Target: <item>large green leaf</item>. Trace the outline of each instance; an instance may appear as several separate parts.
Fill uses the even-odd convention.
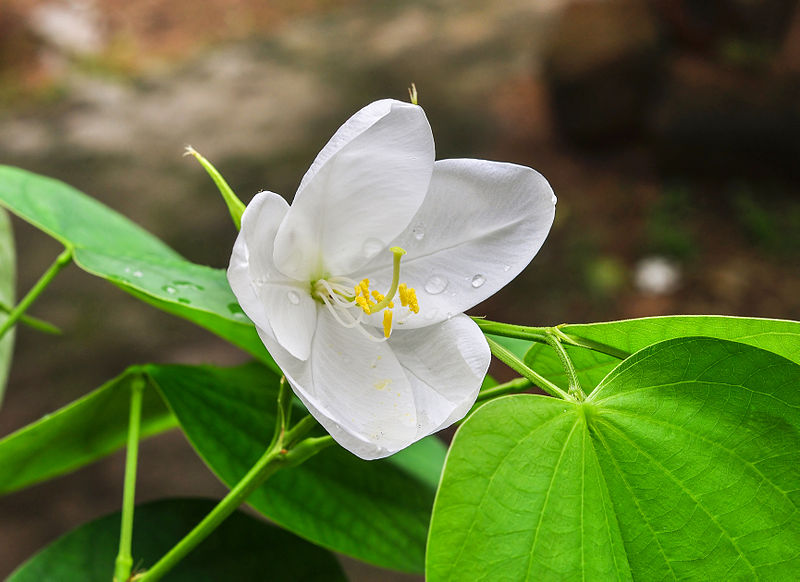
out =
[[[124,446],[127,438],[131,382],[142,374],[138,368],[132,368],[85,396],[0,440],[0,495],[20,489],[76,469],[111,453]],[[175,419],[165,406],[158,393],[151,387],[147,387],[143,395],[141,432],[144,438],[176,426]]]
[[[276,582],[317,581],[322,582],[346,580],[339,564],[332,554],[273,526],[238,511],[231,516],[167,575],[166,580],[178,582],[270,580]],[[108,582],[112,578],[120,528],[119,513],[86,524],[65,535],[35,555],[12,574],[7,582]],[[175,499],[158,501],[139,506],[135,510],[132,550],[135,568],[144,569],[151,566],[179,540],[214,507],[215,502],[204,500]]]
[[[681,338],[658,343],[635,354],[614,370],[582,404],[534,395],[514,395],[493,400],[476,411],[459,429],[449,453],[433,513],[427,560],[427,580],[676,580],[786,580],[796,578],[800,562],[800,366],[776,354],[740,343],[707,338]]]
[[[123,216],[62,182],[8,166],[0,166],[0,204],[15,214],[58,240],[72,251],[75,263],[87,272],[106,279],[128,292],[160,309],[187,319],[234,343],[265,363],[275,366],[250,322],[241,310],[228,284],[225,271],[190,263],[158,239]]]
[[[317,544],[380,566],[405,571],[422,571],[424,564],[424,549],[430,511],[444,456],[444,446],[438,441],[428,438],[404,452],[382,461],[362,461],[338,446],[328,448],[298,467],[280,471],[247,500],[252,506],[278,524]],[[149,373],[178,419],[189,440],[213,471],[229,486],[237,482],[264,451],[273,432],[278,377],[265,367],[254,364],[231,370],[180,366],[151,368]]]
[[[14,242],[10,219],[6,212],[0,209],[0,303],[10,307],[14,305],[16,276],[15,269],[15,255]],[[0,405],[2,403],[13,351],[14,332],[11,328],[0,341]],[[7,319],[7,315],[0,309],[0,325]]]
[[[587,324],[573,324],[561,326],[561,331],[576,338],[592,341],[631,354],[649,345],[671,338],[703,336],[735,341],[758,347],[778,354],[800,364],[800,322],[783,320],[721,316],[667,316]],[[588,391],[594,388],[621,360],[597,351],[567,346],[567,350],[577,370],[584,389]],[[538,372],[563,387],[568,386],[563,368],[553,349],[544,344],[532,344],[526,356],[526,363]]]

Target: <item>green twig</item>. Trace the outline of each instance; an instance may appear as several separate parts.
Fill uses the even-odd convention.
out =
[[[580,400],[584,400],[586,396],[581,387],[579,379],[575,368],[564,347],[556,336],[552,334],[547,334],[547,342],[556,352],[567,375],[569,388],[569,393]]]
[[[557,336],[563,343],[570,345],[587,349],[608,355],[621,360],[627,359],[632,354],[626,351],[598,342],[571,334],[564,333],[560,328],[562,326],[556,326],[550,329],[552,334]]]
[[[22,324],[41,332],[53,335],[59,335],[63,332],[58,327],[46,321],[29,315],[22,314],[18,319],[18,323]],[[0,301],[0,312],[10,314],[13,309],[12,307]]]
[[[142,400],[146,380],[141,376],[137,376],[132,380],[129,419],[124,481],[119,550],[115,563],[114,582],[126,582],[130,577],[133,560],[131,551],[134,510],[139,437],[140,433]]]
[[[552,328],[546,327],[530,327],[490,321],[480,318],[472,317],[473,320],[485,334],[491,334],[506,337],[527,340],[542,343],[546,343],[546,337]]]
[[[518,357],[509,350],[488,336],[487,338],[490,348],[493,354],[504,363],[513,369],[527,379],[532,383],[551,395],[564,399],[573,400],[572,397],[551,381],[537,373],[528,366]]]
[[[59,272],[71,262],[72,254],[70,249],[65,249],[56,259],[25,296],[10,312],[7,319],[0,326],[0,339],[4,336],[7,331],[13,327],[31,305],[46,288]]]
[[[333,443],[331,436],[308,438],[294,444],[319,423],[309,414],[290,429],[277,431],[277,438],[248,472],[204,519],[153,566],[145,572],[132,578],[137,582],[154,582],[161,579],[168,572],[184,557],[208,536],[260,486],[272,475],[282,468],[300,464]],[[279,417],[281,408],[291,396],[284,394],[282,403],[279,391]]]

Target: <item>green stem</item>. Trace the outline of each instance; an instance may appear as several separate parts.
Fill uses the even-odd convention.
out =
[[[145,382],[141,376],[137,376],[132,380],[126,457],[119,550],[115,563],[114,582],[125,582],[129,579],[133,562],[131,550],[135,497],[135,491],[139,440],[141,420],[142,400]]]
[[[580,400],[584,400],[586,396],[581,387],[579,379],[575,368],[564,347],[555,335],[547,334],[547,342],[557,353],[568,379],[569,393]]]
[[[490,334],[519,339],[523,339],[542,343],[546,343],[546,337],[552,328],[546,327],[531,327],[495,322],[473,317],[473,320],[485,334]]]
[[[195,528],[180,541],[151,568],[141,575],[134,577],[137,582],[153,582],[160,579],[166,574],[182,559],[211,533],[231,514],[269,477],[279,469],[283,461],[283,455],[279,447],[275,446],[268,449],[248,472]]]
[[[529,367],[519,358],[509,350],[491,338],[487,336],[487,340],[493,354],[504,363],[513,369],[527,379],[532,383],[551,395],[564,399],[573,400],[573,398],[556,385],[546,378],[537,373]]]
[[[476,404],[504,395],[512,393],[520,392],[529,388],[533,385],[529,378],[518,378],[483,390],[477,395]]]
[[[602,353],[621,360],[627,359],[632,354],[625,351],[596,341],[565,333],[561,331],[560,326],[551,327],[551,333],[561,339],[563,342],[573,346],[579,347]]]
[[[41,332],[53,335],[59,335],[62,333],[60,329],[54,325],[41,319],[23,314],[18,318],[18,323],[22,324]],[[0,301],[0,312],[8,314],[12,312],[12,307]]]
[[[306,434],[318,424],[312,416],[308,415],[287,431],[272,444],[248,472],[204,519],[149,570],[132,578],[137,582],[153,582],[159,580],[183,558],[209,535],[231,514],[260,486],[272,475],[283,467],[293,466],[301,463],[333,443],[333,439],[329,436],[305,439],[292,447],[292,443]]]
[[[0,326],[0,338],[2,338],[8,330],[12,328],[30,306],[46,288],[49,284],[62,269],[71,262],[72,254],[70,249],[65,249],[56,259],[26,295],[10,312],[7,319]]]

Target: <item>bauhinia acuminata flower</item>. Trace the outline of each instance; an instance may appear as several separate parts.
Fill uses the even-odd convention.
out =
[[[275,192],[259,192],[246,208],[228,271],[229,282],[243,309],[256,326],[261,339],[306,407],[341,445],[365,460],[385,457],[462,418],[474,402],[490,361],[490,348],[476,324],[462,313],[499,290],[521,272],[542,246],[553,221],[556,198],[546,180],[537,171],[518,165],[470,159],[435,160],[432,133],[422,107],[392,100],[380,100],[360,110],[339,129],[317,157],[302,180],[291,207]]]

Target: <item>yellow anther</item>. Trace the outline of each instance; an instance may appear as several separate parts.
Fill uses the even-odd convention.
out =
[[[387,307],[390,308],[394,308],[394,303],[395,302],[391,301],[389,302]]]
[[[369,306],[366,299],[362,296],[356,296],[355,299],[356,304],[366,313],[368,314],[370,313]]]
[[[409,304],[409,309],[415,314],[419,312],[419,308],[418,301],[416,295],[415,289],[409,288],[407,291],[408,302]]]
[[[372,290],[371,294],[374,299],[379,302],[383,300],[384,297],[383,297],[381,293],[376,290]]]
[[[369,296],[369,279],[366,279],[366,278],[361,281],[359,285],[362,293],[368,300]]]
[[[401,283],[398,288],[398,292],[400,297],[401,305],[404,307],[408,305],[408,292],[406,283]]]
[[[384,314],[383,323],[384,337],[389,338],[391,332],[392,318],[392,311],[388,309],[384,309]]]

